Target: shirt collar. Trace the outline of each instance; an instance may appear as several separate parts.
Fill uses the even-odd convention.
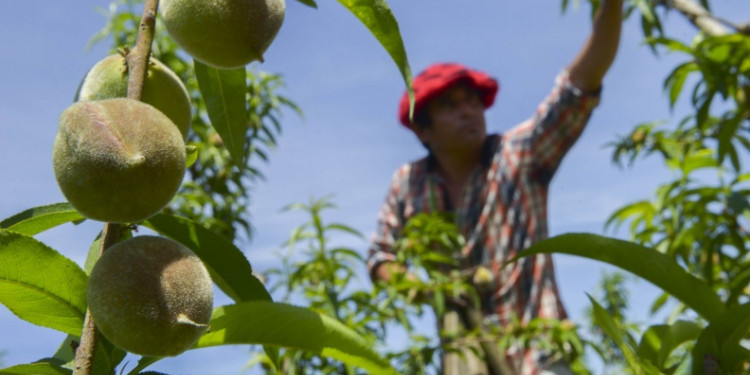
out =
[[[490,134],[486,138],[481,150],[480,157],[480,164],[483,169],[488,168],[491,164],[494,155],[496,151],[499,144],[500,136],[499,134]],[[427,158],[427,171],[431,173],[435,172],[437,168],[437,160],[431,152],[429,152]]]

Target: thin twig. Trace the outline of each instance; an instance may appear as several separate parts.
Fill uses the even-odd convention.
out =
[[[150,53],[155,31],[155,23],[158,6],[158,0],[146,0],[140,26],[136,47],[129,52],[126,57],[128,68],[128,98],[137,100],[141,100],[149,62]],[[76,349],[74,375],[91,375],[93,366],[95,353],[99,338],[99,333],[88,309],[87,308],[80,344]],[[99,254],[99,256],[108,248],[120,241],[124,228],[121,224],[107,223],[104,227]]]
[[[147,73],[152,44],[155,32],[155,23],[158,6],[158,0],[147,0],[144,9],[140,24],[138,37],[135,48],[126,56],[128,68],[129,81],[128,82],[128,98],[137,100],[141,100],[143,88]]]
[[[94,361],[94,355],[99,339],[99,333],[95,326],[94,322],[88,308],[86,312],[81,338],[81,341],[76,351],[74,361],[75,365],[73,375],[87,375],[91,374]],[[99,249],[99,257],[108,248],[118,242],[122,236],[123,225],[112,223],[105,224]]]

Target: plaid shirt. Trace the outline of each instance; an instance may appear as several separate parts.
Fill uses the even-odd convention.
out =
[[[467,241],[461,252],[463,264],[468,268],[483,264],[495,273],[495,288],[484,297],[483,308],[487,316],[502,323],[515,316],[526,322],[537,317],[565,319],[567,316],[557,289],[551,255],[540,255],[524,258],[500,270],[501,265],[536,242],[547,238],[547,197],[550,182],[562,159],[578,138],[599,100],[598,93],[584,93],[571,85],[565,70],[558,77],[550,94],[539,106],[534,116],[501,135],[490,135],[485,143],[481,163],[472,173],[463,191],[461,201],[455,206],[451,205],[442,178],[436,173],[434,161],[430,156],[401,166],[394,174],[386,200],[380,211],[367,262],[371,272],[382,262],[394,260],[393,248],[406,221],[415,214],[434,210],[454,212],[457,225]],[[522,374],[535,374],[539,355],[534,349],[523,353],[509,353],[522,370]]]

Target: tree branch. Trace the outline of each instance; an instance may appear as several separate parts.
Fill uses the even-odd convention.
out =
[[[95,326],[94,321],[88,308],[85,315],[80,344],[76,350],[74,362],[75,365],[73,375],[87,375],[92,374],[95,350],[99,340],[99,333]],[[122,236],[122,225],[113,223],[105,223],[99,250],[99,257],[108,248],[118,242]]]
[[[486,364],[490,374],[495,375],[513,375],[515,374],[510,365],[507,361],[503,353],[497,348],[497,342],[491,342],[481,341],[480,345],[485,355]],[[468,329],[473,330],[478,330],[481,336],[488,335],[487,330],[484,326],[482,312],[473,306],[469,305],[465,307],[464,312]]]
[[[135,48],[129,52],[126,57],[128,68],[129,81],[128,82],[128,98],[137,100],[141,100],[144,83],[147,75],[150,53],[155,31],[155,23],[158,6],[158,0],[146,0],[140,24],[138,37]]]
[[[665,5],[676,10],[682,14],[695,26],[707,34],[713,36],[717,36],[729,34],[732,32],[724,25],[728,22],[719,19],[712,14],[705,8],[694,0],[667,0]],[[740,30],[740,26],[733,26],[736,30]]]
[[[128,68],[128,99],[141,100],[149,63],[151,48],[155,32],[155,23],[158,6],[158,0],[146,0],[140,25],[138,37],[135,48],[128,53],[126,57]],[[99,334],[89,310],[87,308],[80,344],[76,351],[75,361],[74,375],[88,375],[92,374],[95,353],[99,338]],[[99,254],[99,256],[108,248],[120,241],[124,228],[121,224],[107,223],[104,227]]]

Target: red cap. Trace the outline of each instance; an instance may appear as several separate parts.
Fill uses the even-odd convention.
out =
[[[414,114],[419,113],[429,101],[440,95],[460,81],[465,81],[478,91],[485,108],[489,108],[493,103],[499,88],[498,82],[486,74],[455,63],[439,63],[430,66],[418,75],[413,81],[413,85],[415,97],[415,103]],[[399,109],[399,120],[405,126],[411,128],[411,123],[409,119],[409,103],[408,92],[405,92],[400,100]]]

